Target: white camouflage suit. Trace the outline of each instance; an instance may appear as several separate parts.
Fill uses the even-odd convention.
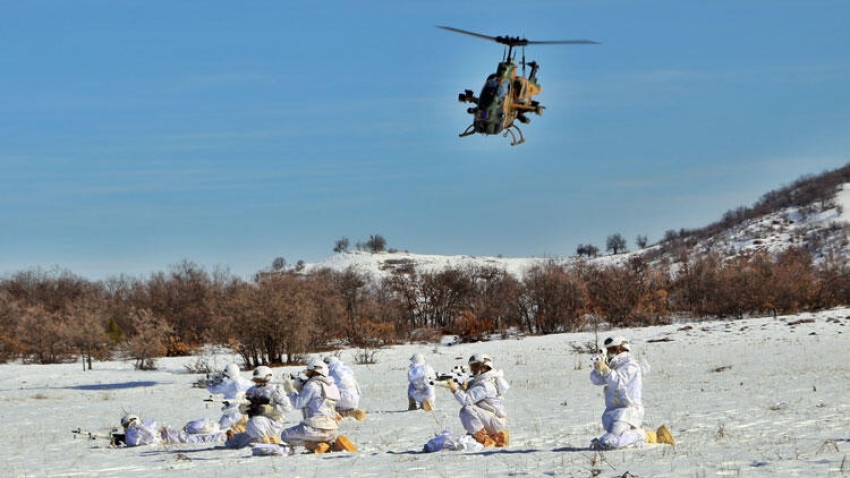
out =
[[[302,446],[307,442],[318,442],[333,443],[337,438],[339,425],[336,419],[336,404],[340,397],[340,392],[333,378],[320,375],[315,375],[306,382],[298,393],[289,393],[293,406],[297,409],[302,409],[303,419],[300,424],[285,430],[280,435],[281,441],[294,446]]]
[[[249,400],[268,399],[268,404],[271,409],[262,414],[251,416],[246,424],[246,432],[250,442],[259,440],[265,437],[274,437],[280,434],[284,427],[285,418],[284,413],[292,410],[292,405],[288,397],[278,385],[266,384],[256,384],[249,389],[245,395]]]
[[[340,410],[350,410],[359,408],[360,392],[359,386],[354,376],[353,370],[336,357],[333,357],[328,360],[329,374],[335,382],[338,388],[340,396],[339,400],[335,407]]]
[[[162,437],[155,421],[143,421],[138,420],[124,429],[125,437],[125,442],[127,446],[139,446],[157,444],[162,443]]]
[[[165,427],[159,428],[155,421],[135,422],[125,429],[125,442],[127,446],[138,446],[160,444],[193,443],[208,443],[226,441],[226,432],[221,430],[215,421],[207,419],[200,419],[188,423],[181,431]]]
[[[622,448],[634,445],[641,446],[645,445],[646,433],[642,428],[644,416],[644,408],[641,401],[642,383],[642,366],[633,358],[628,351],[624,351],[609,360],[608,364],[610,371],[603,376],[595,369],[590,372],[590,381],[596,385],[604,385],[606,407],[602,417],[602,423],[606,433],[597,439],[600,445],[606,449]]]
[[[458,388],[454,395],[455,399],[462,405],[459,413],[459,417],[467,433],[474,434],[483,428],[489,435],[493,435],[506,428],[507,413],[502,395],[508,390],[509,386],[503,378],[502,370],[489,370],[472,378],[467,384],[467,389]]]
[[[239,373],[239,368],[235,364],[231,364],[226,367],[222,381],[216,384],[207,385],[207,389],[212,395],[221,394],[225,400],[234,400],[221,408],[222,415],[219,421],[219,426],[223,429],[228,429],[242,419],[243,415],[239,410],[239,404],[237,400],[242,398],[247,390],[253,385],[251,381],[243,377]]]
[[[420,363],[412,362],[408,370],[408,379],[409,383],[408,390],[408,397],[412,399],[420,405],[427,400],[431,402],[432,405],[435,404],[435,387],[429,383],[429,380],[435,376],[435,369],[423,362]]]

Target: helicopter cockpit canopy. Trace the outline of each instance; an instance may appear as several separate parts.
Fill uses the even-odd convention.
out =
[[[476,132],[487,134],[497,134],[503,129],[504,109],[504,103],[507,96],[510,92],[510,81],[495,75],[491,75],[485,83],[479,96],[478,107],[475,113],[474,126]]]

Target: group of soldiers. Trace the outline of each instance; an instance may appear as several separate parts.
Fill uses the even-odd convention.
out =
[[[461,405],[459,416],[466,433],[484,447],[505,447],[510,444],[504,395],[509,388],[501,370],[494,369],[492,358],[485,354],[475,354],[470,357],[468,363],[472,376],[469,380],[462,383],[454,379],[436,380],[433,368],[426,364],[423,355],[416,353],[410,359],[411,363],[408,370],[408,390],[409,410],[433,410],[436,398],[435,385],[441,385],[447,388]],[[608,450],[632,447],[641,447],[647,444],[674,444],[673,436],[666,426],[662,425],[655,430],[643,428],[644,408],[642,401],[642,377],[645,367],[630,354],[630,345],[626,338],[618,335],[607,338],[604,343],[604,351],[593,358],[593,369],[590,373],[591,384],[605,386],[605,409],[601,418],[605,433],[591,441],[590,448],[594,450]]]
[[[339,422],[348,417],[362,421],[367,414],[359,408],[360,390],[352,371],[337,356],[329,356],[322,359],[313,359],[307,365],[302,375],[283,377],[282,384],[272,383],[273,372],[268,366],[260,366],[254,369],[251,382],[243,378],[237,365],[229,364],[220,375],[206,385],[210,393],[223,396],[222,416],[218,422],[206,419],[190,422],[180,431],[165,427],[159,428],[154,421],[143,421],[136,415],[125,415],[121,421],[126,445],[131,446],[164,443],[196,443],[223,442],[227,448],[241,448],[254,444],[255,450],[273,450],[274,455],[283,453],[281,445],[292,447],[301,446],[312,453],[324,453],[330,451],[356,451],[356,446],[345,436],[339,433]],[[294,409],[302,410],[302,419],[297,425],[286,428],[284,415]]]
[[[313,454],[334,451],[356,451],[356,446],[339,431],[339,423],[347,417],[363,421],[367,415],[359,406],[360,390],[352,370],[335,355],[309,361],[302,375],[283,377],[283,385],[271,383],[272,371],[268,366],[257,366],[250,382],[241,376],[238,366],[229,364],[217,379],[206,385],[210,393],[223,396],[222,415],[218,423],[206,418],[190,422],[181,430],[157,428],[155,422],[143,422],[136,414],[122,417],[125,443],[130,446],[160,443],[193,443],[224,442],[226,447],[239,448],[251,445],[278,450],[276,445],[301,446]],[[510,387],[501,370],[495,368],[491,356],[477,352],[468,359],[470,377],[463,374],[438,376],[421,353],[411,356],[408,372],[408,410],[434,410],[436,398],[435,386],[442,386],[448,390],[460,405],[459,417],[466,434],[482,447],[508,447],[510,442],[505,395]],[[605,352],[594,357],[590,380],[593,384],[605,386],[605,409],[602,416],[604,434],[592,440],[590,449],[609,450],[657,443],[674,444],[673,436],[664,424],[656,430],[643,428],[642,377],[644,366],[631,355],[628,341],[622,335],[605,339]],[[286,427],[284,416],[294,409],[302,410],[302,420],[296,426]]]

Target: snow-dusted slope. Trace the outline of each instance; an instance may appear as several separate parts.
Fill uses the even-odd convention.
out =
[[[327,268],[338,271],[343,271],[350,267],[373,278],[379,278],[391,273],[396,270],[402,270],[413,265],[418,272],[438,272],[447,268],[482,267],[495,267],[521,278],[527,269],[550,260],[561,260],[542,258],[517,258],[431,255],[405,252],[391,252],[371,253],[358,251],[336,254],[320,262],[307,265],[303,271],[308,272],[318,269]]]
[[[699,243],[694,249],[698,254],[713,251],[732,256],[743,251],[765,250],[771,253],[779,252],[791,246],[806,246],[818,251],[815,258],[821,258],[830,253],[845,255],[850,254],[848,243],[848,224],[850,224],[850,184],[845,184],[830,204],[822,205],[812,205],[806,208],[789,208],[734,227],[723,233]]]
[[[734,227],[715,236],[699,242],[692,249],[695,254],[702,254],[712,251],[731,256],[747,251],[760,249],[775,253],[792,246],[807,246],[817,251],[816,258],[822,258],[831,253],[850,257],[850,243],[847,238],[850,221],[850,184],[845,184],[832,202],[823,206],[813,205],[807,208],[789,208]],[[360,251],[336,254],[320,262],[306,265],[303,269],[307,272],[322,268],[342,271],[350,267],[375,279],[379,279],[395,270],[413,267],[420,272],[436,272],[449,267],[494,267],[502,269],[520,279],[530,267],[552,261],[564,264],[580,259],[575,257],[523,258],[428,255],[405,252],[392,252],[370,253]],[[602,256],[591,259],[594,264],[623,263],[632,255],[643,254],[659,247],[654,246],[646,250],[633,251],[615,256]]]

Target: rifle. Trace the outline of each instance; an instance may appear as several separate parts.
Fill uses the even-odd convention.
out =
[[[598,332],[598,319],[596,314],[592,314],[594,327],[595,347],[594,354],[591,358],[591,362],[596,362],[600,360],[605,360],[606,356],[606,351],[599,347]]]
[[[248,415],[250,417],[262,415],[262,406],[270,404],[270,399],[266,397],[240,398],[235,399],[220,399],[211,396],[203,401],[208,402],[212,402],[223,403],[227,408],[232,404],[238,404],[241,412]]]
[[[210,397],[202,400],[206,402],[222,403],[225,407],[229,407],[232,404],[237,404],[239,405],[252,403],[248,399],[242,398],[229,399],[210,396]]]
[[[79,436],[83,436],[90,440],[105,439],[110,440],[110,446],[116,447],[125,444],[125,434],[118,432],[117,428],[113,428],[108,434],[99,433],[81,429],[80,427],[71,430],[71,431],[75,439]]]
[[[204,378],[201,378],[194,382],[192,386],[195,388],[206,388],[210,386],[214,386],[219,384],[223,382],[224,378],[223,374],[218,372],[214,372],[212,373],[207,373]]]
[[[434,376],[429,378],[429,383],[433,385],[447,386],[448,381],[453,381],[463,387],[469,378],[469,370],[464,366],[456,366],[449,372],[437,372]]]

